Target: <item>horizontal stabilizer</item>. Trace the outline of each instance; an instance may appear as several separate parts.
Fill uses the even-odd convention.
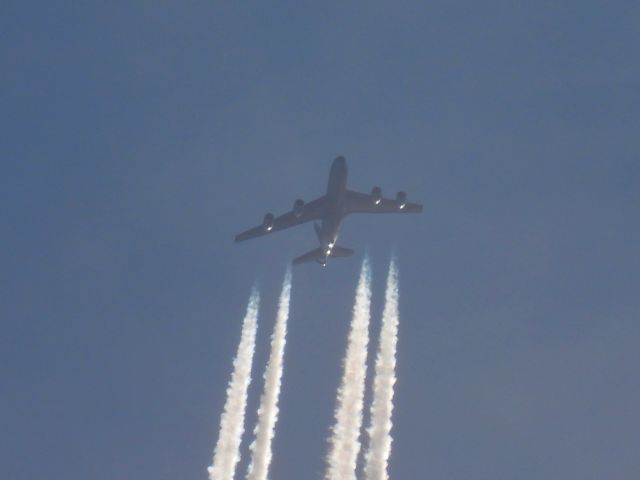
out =
[[[350,249],[338,246],[334,246],[331,252],[330,257],[349,257],[349,256],[353,255],[354,251]]]
[[[324,265],[328,257],[334,258],[337,257],[347,257],[353,255],[354,251],[350,249],[338,246],[334,246],[331,251],[329,255],[325,255],[326,252],[324,248],[320,247],[310,251],[298,257],[293,260],[293,264],[299,264],[314,261]]]

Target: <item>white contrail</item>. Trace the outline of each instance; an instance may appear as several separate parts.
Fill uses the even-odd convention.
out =
[[[330,441],[327,470],[325,476],[326,480],[355,480],[357,459],[360,448],[360,432],[362,424],[362,416],[366,370],[367,347],[369,338],[370,302],[371,298],[369,260],[365,257],[363,263],[357,288],[352,320],[347,349],[344,360],[344,371],[341,385],[338,391],[334,425]]]
[[[240,453],[239,449],[244,429],[245,410],[247,401],[247,390],[251,380],[251,369],[255,346],[259,300],[259,293],[254,289],[251,295],[242,327],[241,338],[236,357],[233,363],[233,372],[227,391],[227,397],[224,410],[221,416],[219,437],[215,448],[212,465],[208,469],[210,480],[233,480],[237,463],[240,459]]]
[[[271,351],[264,375],[265,385],[258,412],[258,420],[254,431],[255,439],[251,445],[252,457],[247,473],[247,480],[266,480],[272,456],[272,440],[274,436],[278,413],[278,402],[281,385],[284,352],[285,348],[291,289],[291,270],[289,266],[286,272],[279,303],[276,321],[271,339]]]
[[[379,345],[375,367],[375,377],[373,391],[373,398],[370,412],[371,418],[368,430],[369,440],[369,449],[365,457],[365,476],[367,480],[388,480],[387,465],[391,450],[392,439],[391,435],[394,387],[396,380],[395,372],[397,337],[399,320],[398,305],[398,273],[395,261],[392,257],[389,268]]]

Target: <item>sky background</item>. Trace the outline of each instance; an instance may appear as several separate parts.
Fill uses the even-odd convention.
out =
[[[379,184],[387,195],[406,189],[410,200],[425,203],[422,216],[352,216],[344,223],[339,244],[358,250],[354,258],[332,262],[325,270],[311,264],[295,268],[281,407],[270,478],[281,480],[321,479],[357,277],[364,252],[370,251],[373,271],[372,354],[377,341],[388,262],[393,250],[399,257],[401,314],[391,472],[392,479],[631,479],[640,476],[640,254],[640,4],[632,1],[568,1],[228,2],[2,2],[0,9],[0,471],[1,479],[132,480],[206,479],[249,291],[257,282],[263,297],[247,423],[252,430],[277,300],[287,261],[317,244],[311,224],[236,246],[233,235],[260,222],[265,212],[284,213],[297,197],[311,200],[324,192],[330,162],[341,153],[349,163],[349,188],[366,191]],[[246,436],[237,478],[244,478],[250,436]]]

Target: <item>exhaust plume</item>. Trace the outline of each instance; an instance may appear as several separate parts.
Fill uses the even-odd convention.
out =
[[[258,412],[258,420],[254,431],[255,439],[250,447],[252,458],[247,473],[247,480],[266,480],[272,457],[272,440],[274,436],[278,413],[278,404],[283,368],[283,360],[285,348],[291,289],[291,270],[289,266],[286,272],[280,297],[277,316],[271,340],[271,351],[264,375],[264,390],[262,395]]]
[[[352,320],[344,362],[343,378],[337,394],[337,404],[335,414],[335,424],[332,429],[327,465],[326,480],[355,480],[357,459],[360,448],[360,432],[362,424],[363,405],[366,369],[367,350],[369,337],[370,303],[371,298],[369,261],[366,256],[363,263],[357,288]]]
[[[391,438],[394,385],[396,381],[395,373],[397,337],[399,320],[398,303],[398,273],[395,260],[393,257],[389,267],[379,345],[375,367],[375,377],[373,391],[373,399],[370,411],[370,425],[368,429],[369,441],[369,449],[365,457],[365,464],[364,471],[366,480],[388,480],[387,464],[391,451],[392,436]]]
[[[251,380],[251,369],[255,346],[259,300],[259,293],[254,289],[251,295],[242,327],[241,338],[233,365],[233,372],[227,391],[227,397],[223,412],[221,416],[219,437],[215,448],[212,465],[208,469],[210,480],[233,480],[237,463],[240,459],[240,446],[244,428],[245,411],[247,399],[247,390]]]

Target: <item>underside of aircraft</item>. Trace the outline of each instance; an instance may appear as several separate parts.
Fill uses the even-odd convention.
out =
[[[236,235],[235,241],[239,242],[282,230],[311,221],[317,221],[314,225],[320,246],[294,259],[292,263],[297,264],[315,261],[326,267],[328,258],[347,257],[353,254],[353,250],[336,245],[341,223],[345,216],[355,213],[420,213],[423,208],[421,204],[408,202],[406,192],[399,191],[394,199],[384,198],[380,187],[376,186],[372,188],[371,193],[362,193],[346,189],[347,167],[345,157],[339,156],[334,160],[330,171],[328,185],[326,194],[307,203],[300,199],[296,200],[291,211],[276,217],[271,212],[265,215],[262,224]]]

